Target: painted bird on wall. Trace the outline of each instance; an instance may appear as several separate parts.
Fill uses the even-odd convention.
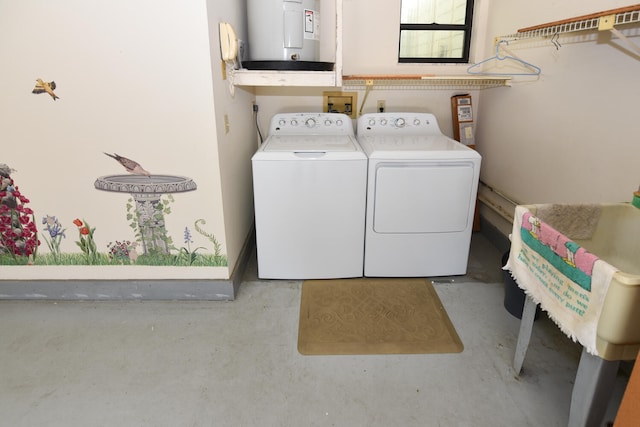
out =
[[[140,175],[151,176],[150,172],[146,171],[139,163],[135,161],[119,155],[115,153],[113,155],[108,153],[104,152],[104,154],[114,159],[120,163],[126,170],[128,172],[135,175]]]
[[[32,91],[33,94],[47,93],[51,96],[54,101],[60,98],[53,92],[56,88],[56,84],[54,81],[48,82],[44,82],[42,79],[38,78],[37,83]]]

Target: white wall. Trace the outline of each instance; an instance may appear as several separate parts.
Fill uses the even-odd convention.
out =
[[[206,5],[205,0],[186,2],[175,0],[160,2],[150,0],[95,2],[69,0],[55,4],[42,0],[27,0],[19,2],[0,2],[0,77],[4,85],[0,106],[0,130],[3,152],[0,163],[6,163],[17,170],[12,176],[23,193],[30,198],[37,224],[45,214],[56,215],[67,229],[67,238],[63,241],[62,252],[76,252],[77,231],[72,223],[73,218],[84,218],[96,229],[95,238],[100,252],[106,252],[108,241],[134,239],[126,214],[125,205],[129,195],[96,191],[92,185],[98,176],[125,173],[123,168],[101,152],[114,152],[139,161],[151,173],[181,175],[192,178],[199,186],[195,192],[176,194],[171,214],[166,216],[167,228],[177,247],[183,246],[183,229],[189,225],[194,237],[194,247],[203,246],[212,251],[211,242],[193,231],[193,221],[200,218],[207,220],[206,230],[214,234],[227,251],[227,232],[232,234],[230,262],[236,257],[237,244],[236,227],[227,227],[222,209],[223,195],[220,166],[213,98],[212,73]],[[122,275],[110,269],[109,278],[227,278],[230,270],[226,267],[169,269],[137,266],[124,268]],[[56,81],[59,100],[54,101],[45,94],[33,95],[31,91],[38,77]],[[80,278],[106,278],[104,270],[96,267],[91,273],[79,272]],[[2,278],[27,278],[18,268],[8,268]],[[53,271],[61,278],[71,278],[67,272],[53,268],[44,273],[48,279]],[[222,159],[232,156],[225,150],[220,150]],[[44,242],[39,249],[47,252]]]
[[[399,29],[401,0],[343,0],[344,18],[344,26],[343,30],[344,38],[344,75],[359,74],[423,74],[434,73],[439,75],[464,74],[467,66],[463,64],[418,64],[398,63]],[[477,55],[482,56],[483,43],[481,42],[485,37],[485,23],[488,0],[476,0],[473,26],[474,32],[471,50],[471,56]]]
[[[520,79],[512,87],[482,91],[480,95],[476,145],[483,156],[481,179],[522,203],[629,201],[640,183],[637,157],[640,153],[635,125],[638,115],[637,101],[640,96],[640,87],[637,83],[640,72],[640,56],[630,52],[622,42],[609,34],[589,31],[559,37],[561,46],[558,50],[547,40],[511,43],[508,48],[521,58],[543,68],[538,80]],[[493,49],[491,37],[514,33],[516,29],[628,5],[628,1],[620,0],[596,3],[576,0],[567,1],[543,0],[536,2],[521,0],[492,0],[489,9],[487,50]],[[629,35],[638,33],[638,25],[633,25],[624,30]],[[639,37],[632,37],[637,44]]]
[[[215,103],[216,141],[210,141],[210,145],[217,145],[219,163],[215,166],[220,168],[220,176],[222,187],[222,204],[218,207],[223,209],[227,252],[230,274],[234,268],[253,225],[253,190],[250,158],[257,148],[257,140],[253,122],[252,102],[256,99],[250,88],[236,87],[232,94],[227,80],[223,80],[222,63],[219,50],[219,39],[218,24],[223,21],[231,23],[241,38],[246,39],[246,3],[233,0],[207,0],[207,5],[209,28],[211,68]],[[225,115],[227,126],[225,130]]]

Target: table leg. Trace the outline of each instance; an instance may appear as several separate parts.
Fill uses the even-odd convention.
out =
[[[525,302],[522,314],[518,338],[514,358],[513,365],[516,375],[519,375],[521,370],[526,353],[530,340],[536,312],[537,305],[531,298],[527,296]]]
[[[612,393],[620,361],[608,361],[590,354],[583,348],[581,357],[573,388],[568,427],[581,427],[600,426],[603,417],[606,412]]]

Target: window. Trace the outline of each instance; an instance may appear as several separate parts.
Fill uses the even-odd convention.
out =
[[[404,63],[468,63],[473,10],[473,0],[401,0],[400,44],[399,49],[399,62]]]

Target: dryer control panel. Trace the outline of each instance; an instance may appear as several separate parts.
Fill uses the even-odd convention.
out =
[[[442,135],[436,117],[430,113],[372,113],[363,115],[358,119],[357,126],[357,131],[358,135]]]
[[[270,125],[270,135],[354,135],[352,120],[349,116],[339,113],[281,113],[273,116]]]

